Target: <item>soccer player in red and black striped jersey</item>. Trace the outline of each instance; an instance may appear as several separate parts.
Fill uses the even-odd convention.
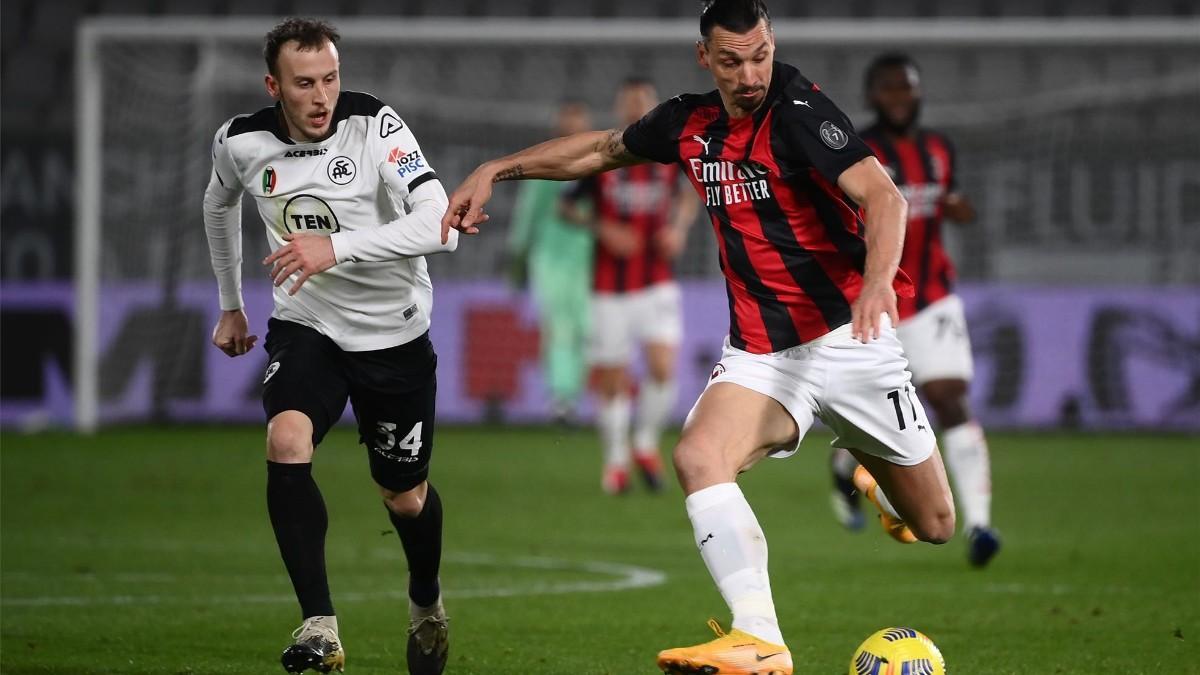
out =
[[[916,283],[915,296],[898,300],[898,334],[908,358],[914,384],[934,412],[940,429],[946,463],[954,482],[968,538],[968,560],[976,566],[984,566],[999,551],[1000,539],[990,525],[990,460],[983,430],[971,415],[965,398],[974,368],[962,301],[953,292],[955,270],[940,235],[944,219],[967,224],[976,217],[970,201],[958,191],[954,147],[945,135],[918,125],[921,100],[920,72],[914,60],[904,53],[885,53],[872,60],[864,79],[867,101],[876,114],[876,123],[861,134],[908,201],[908,225],[900,267]],[[852,528],[862,520],[851,480],[856,461],[845,451],[835,451],[832,462],[836,484],[835,507],[843,524]]]
[[[859,487],[879,509],[886,528],[899,540],[944,543],[955,530],[954,504],[932,432],[916,395],[895,329],[897,292],[912,292],[912,284],[898,268],[906,221],[906,202],[869,148],[856,135],[847,117],[795,67],[774,61],[775,44],[763,0],[712,0],[703,9],[695,57],[717,83],[714,92],[674,97],[626,129],[585,133],[552,140],[479,166],[452,194],[442,229],[476,234],[495,182],[525,178],[568,180],[637,163],[654,162],[680,165],[707,206],[729,292],[730,331],[721,360],[686,423],[673,457],[698,549],[733,615],[733,630],[708,643],[660,652],[657,665],[666,672],[792,673],[792,660],[778,625],[768,577],[766,539],[735,479],[765,456],[790,454],[817,417],[835,432],[837,445],[850,449],[864,467],[855,474]],[[863,219],[848,204],[846,196],[862,207]]]
[[[628,474],[631,456],[651,490],[661,490],[660,435],[675,402],[674,374],[677,348],[682,332],[681,293],[674,279],[672,260],[680,253],[698,209],[695,195],[682,189],[683,178],[678,167],[661,164],[637,164],[584,178],[566,193],[562,211],[568,219],[593,228],[597,237],[593,267],[592,322],[588,349],[598,401],[597,424],[604,449],[603,490],[614,495],[628,490]],[[634,124],[659,102],[654,84],[642,78],[629,78],[620,87],[614,109],[622,125]],[[643,350],[647,376],[638,386],[637,423],[631,426],[633,407],[630,397],[629,369],[637,347]]]

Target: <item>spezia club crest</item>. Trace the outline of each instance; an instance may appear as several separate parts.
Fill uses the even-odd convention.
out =
[[[345,185],[351,182],[354,178],[356,174],[356,168],[355,164],[349,157],[343,156],[337,156],[328,163],[327,168],[327,175],[330,181],[338,185]]]
[[[832,149],[839,150],[845,147],[848,143],[849,139],[847,134],[837,126],[829,121],[824,121],[820,127],[819,133],[823,142]]]

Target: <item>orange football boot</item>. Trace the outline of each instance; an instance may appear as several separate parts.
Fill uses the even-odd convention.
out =
[[[715,640],[696,646],[665,650],[658,654],[657,666],[669,675],[793,675],[793,666],[790,652],[786,646],[769,643],[737,629],[732,629],[727,635],[715,620],[710,620],[708,624],[718,636]]]
[[[885,531],[898,542],[908,544],[917,542],[917,538],[903,521],[885,512],[879,505],[876,494],[878,487],[877,482],[863,466],[859,465],[856,469],[852,479],[857,490],[876,506],[880,510],[879,519]]]

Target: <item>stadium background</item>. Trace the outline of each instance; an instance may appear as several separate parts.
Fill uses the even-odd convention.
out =
[[[212,132],[227,116],[264,106],[258,39],[279,15],[312,13],[344,23],[343,86],[373,92],[399,109],[446,183],[454,183],[479,161],[545,138],[558,101],[569,95],[589,102],[598,126],[608,125],[614,87],[629,74],[648,75],[664,95],[712,88],[692,59],[690,35],[698,2],[491,0],[229,2],[217,0],[94,0],[0,4],[0,227],[0,459],[3,463],[2,650],[4,672],[248,672],[271,653],[291,612],[259,503],[260,379],[265,356],[230,361],[207,344],[217,305],[199,211]],[[822,616],[806,654],[814,664],[839,664],[859,639],[888,621],[921,623],[970,672],[1194,672],[1200,566],[1194,484],[1200,472],[1200,133],[1200,3],[1183,0],[857,0],[849,2],[778,0],[769,4],[783,36],[778,57],[798,66],[862,125],[861,70],[884,47],[909,50],[924,68],[924,123],[945,130],[958,145],[962,186],[981,213],[976,225],[946,228],[966,299],[979,372],[972,403],[994,435],[998,520],[1011,545],[986,583],[951,566],[949,552],[898,552],[873,538],[840,545],[824,514],[823,438],[815,438],[790,469],[757,472],[747,479],[768,530],[773,536],[773,559],[803,560],[808,578],[776,582],[808,604],[784,609],[785,626]],[[467,522],[450,523],[449,576],[468,580],[460,598],[530,597],[463,620],[466,634],[552,615],[560,638],[604,631],[604,665],[565,651],[523,662],[499,636],[478,639],[452,672],[642,672],[648,646],[624,647],[644,631],[695,638],[668,610],[711,612],[720,599],[680,595],[701,585],[674,499],[611,504],[594,494],[599,451],[589,433],[539,428],[549,413],[538,372],[535,309],[506,279],[505,231],[515,187],[498,189],[487,233],[430,262],[435,284],[434,338],[441,356],[442,480]],[[711,369],[727,320],[710,229],[700,222],[680,263],[687,329],[681,357],[680,420]],[[882,604],[911,605],[930,585],[887,586],[864,560],[912,571],[939,565],[933,603],[920,613],[850,611],[839,599],[842,575],[858,574],[859,591]],[[215,653],[182,659],[191,631],[203,630],[214,584],[223,598],[248,597],[239,637]],[[363,496],[361,456],[343,451],[324,460],[326,475],[348,481],[330,498],[347,500],[333,527],[381,520]],[[248,309],[261,336],[271,301],[257,263],[266,247],[256,211],[243,213]],[[330,566],[382,574],[399,557],[368,551],[346,532]],[[621,593],[655,577],[588,566],[581,559],[658,570],[667,589]],[[385,618],[393,608],[364,579],[351,609]],[[360,673],[389,666],[387,642],[362,636]],[[814,524],[800,532],[786,514],[805,502]],[[514,537],[508,520],[516,510],[538,536]],[[645,621],[615,630],[624,608],[643,613]],[[585,518],[608,545],[572,533]],[[557,30],[608,35],[604,40],[555,38]],[[1088,656],[1059,646],[1089,635]],[[976,611],[992,618],[968,629],[959,622]],[[873,36],[839,45],[832,36],[861,32]],[[354,439],[344,430],[327,444],[351,448]],[[644,40],[646,30],[681,39]],[[404,38],[378,39],[391,26]],[[544,488],[517,495],[530,480]]]

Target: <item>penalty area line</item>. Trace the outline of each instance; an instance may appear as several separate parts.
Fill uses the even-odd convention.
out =
[[[609,577],[604,579],[521,584],[475,588],[446,588],[443,595],[448,599],[478,599],[617,592],[663,585],[668,575],[661,570],[619,563],[594,560],[577,561],[550,557],[504,557],[487,554],[445,554],[442,562],[469,566],[583,573]],[[0,597],[0,607],[47,607],[278,604],[296,602],[293,594],[251,594],[199,596],[179,594],[150,594],[23,596]],[[339,602],[359,602],[408,599],[404,589],[338,592],[334,598]],[[114,580],[135,576],[128,574],[115,574]],[[170,575],[155,574],[157,582]],[[183,582],[187,577],[175,577],[177,582]]]

